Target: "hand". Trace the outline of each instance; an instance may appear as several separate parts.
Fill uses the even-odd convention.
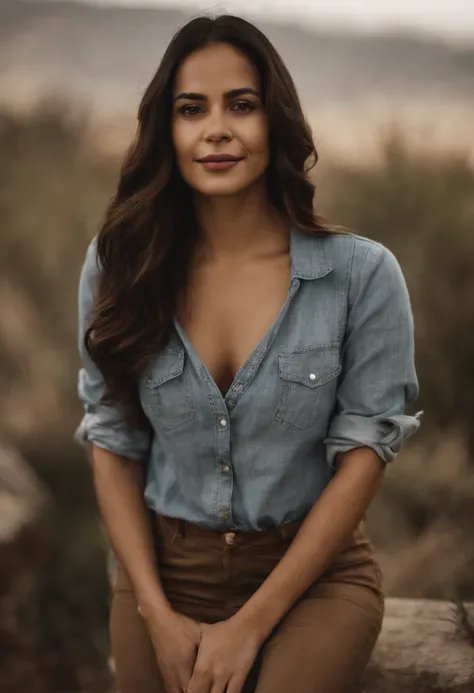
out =
[[[186,693],[240,693],[248,675],[255,661],[262,643],[259,634],[251,624],[239,621],[235,616],[228,620],[211,625],[202,624],[202,635],[197,658],[189,685],[182,690]]]
[[[165,615],[151,612],[146,617],[147,626],[153,645],[158,665],[161,672],[167,693],[180,693],[187,690],[195,662],[201,637],[201,627],[199,623],[177,612],[170,612]]]

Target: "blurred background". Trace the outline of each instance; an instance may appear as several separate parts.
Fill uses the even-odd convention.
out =
[[[73,432],[82,414],[76,395],[76,297],[79,272],[87,244],[98,229],[117,180],[119,161],[135,130],[137,104],[173,33],[190,17],[203,11],[230,11],[254,20],[273,40],[293,74],[312,127],[321,160],[315,170],[318,209],[329,220],[383,242],[397,255],[409,284],[417,326],[417,362],[422,394],[417,407],[426,410],[422,429],[388,471],[383,487],[370,512],[369,524],[390,595],[433,598],[474,600],[474,110],[474,5],[470,0],[392,1],[247,0],[220,3],[125,0],[100,3],[33,0],[0,0],[0,387],[0,690],[4,693],[102,693],[113,689],[108,664],[107,614],[109,595],[105,540],[100,525],[84,451],[73,442]]]

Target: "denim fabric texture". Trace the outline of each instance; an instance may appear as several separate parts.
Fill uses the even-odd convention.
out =
[[[144,498],[148,506],[161,515],[183,519],[210,529],[263,530],[304,518],[334,475],[336,454],[360,447],[371,447],[386,464],[395,458],[405,440],[419,428],[421,412],[408,416],[405,408],[416,400],[419,391],[414,362],[414,324],[409,297],[402,271],[394,255],[385,246],[361,236],[341,233],[309,238],[294,229],[291,233],[291,275],[287,298],[275,321],[246,360],[224,397],[197,355],[177,319],[168,346],[157,356],[138,382],[141,404],[151,424],[152,435],[128,429],[116,408],[102,404],[104,384],[100,373],[85,351],[83,340],[92,306],[98,267],[95,238],[90,244],[82,270],[79,289],[79,349],[82,361],[77,390],[86,410],[75,437],[130,459],[143,461],[148,471]]]

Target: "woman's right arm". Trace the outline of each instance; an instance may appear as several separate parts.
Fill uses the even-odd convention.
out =
[[[101,373],[91,360],[84,344],[84,335],[89,324],[99,270],[95,238],[88,248],[79,283],[78,327],[79,349],[82,365],[79,375],[78,392],[84,406],[84,416],[75,437],[90,447],[90,458],[98,503],[113,550],[131,582],[142,613],[145,618],[151,610],[155,616],[161,610],[164,614],[171,610],[161,587],[156,559],[149,511],[144,502],[144,477],[150,441],[148,432],[137,430],[130,430],[115,407],[103,403],[104,383]]]
[[[153,615],[153,619],[170,617],[172,609],[161,587],[149,511],[143,499],[144,483],[144,468],[142,463],[135,460],[125,458],[92,444],[90,454],[95,489],[100,510],[111,545],[118,560],[130,579],[142,615],[147,620]]]
[[[187,688],[193,670],[201,635],[200,624],[173,610],[163,591],[160,580],[150,512],[144,500],[145,471],[150,447],[150,433],[131,429],[123,419],[117,407],[103,403],[105,388],[103,377],[85,348],[84,338],[90,319],[99,269],[97,258],[97,247],[95,239],[89,247],[79,281],[79,348],[82,364],[79,374],[78,392],[84,407],[84,415],[75,438],[90,447],[90,458],[98,504],[113,550],[131,582],[137,602],[154,646],[159,667],[168,693],[178,693]]]

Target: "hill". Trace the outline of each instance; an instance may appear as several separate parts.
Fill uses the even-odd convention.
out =
[[[86,96],[103,108],[135,105],[157,66],[169,38],[192,15],[170,9],[132,9],[121,7],[101,7],[73,2],[45,2],[41,0],[2,0],[0,7],[0,70],[3,98],[16,98],[22,93],[30,97],[53,84],[57,89]],[[348,103],[374,97],[395,100],[469,97],[474,94],[474,48],[463,48],[418,35],[365,35],[314,29],[264,21],[258,23],[276,45],[292,72],[305,104],[311,107],[328,101]]]

